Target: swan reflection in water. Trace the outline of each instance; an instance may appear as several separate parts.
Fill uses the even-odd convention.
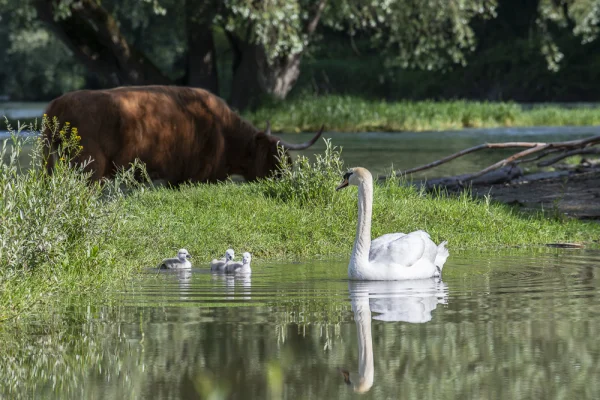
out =
[[[447,285],[438,278],[397,281],[349,281],[349,289],[353,313],[357,329],[358,349],[359,362],[358,373],[351,373],[346,370],[341,370],[346,384],[352,386],[355,392],[363,393],[369,391],[373,384],[374,376],[374,368],[371,326],[371,318],[382,321],[392,321],[414,323],[425,323],[432,319],[431,313],[440,304],[447,304],[448,290]],[[379,314],[372,317],[372,311]]]
[[[245,300],[251,300],[251,274],[212,274],[211,278],[213,282],[214,281],[223,281],[225,288],[226,300],[235,300],[236,285],[242,287],[241,292],[244,296],[240,297]]]

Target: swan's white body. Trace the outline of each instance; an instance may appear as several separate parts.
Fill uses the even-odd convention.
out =
[[[235,255],[233,249],[227,249],[223,258],[221,259],[213,259],[210,264],[212,273],[213,272],[224,272],[226,265],[233,260]]]
[[[344,180],[337,189],[341,189],[350,185],[358,185],[358,222],[356,236],[348,269],[349,278],[355,280],[390,280],[423,279],[441,275],[442,268],[449,254],[445,246],[446,242],[436,245],[425,231],[420,230],[406,234],[402,233],[393,233],[384,235],[371,242],[371,226],[373,191],[373,181],[370,172],[363,168],[358,167],[352,169],[344,176]]]
[[[358,351],[358,373],[342,370],[345,382],[353,387],[354,391],[362,393],[369,391],[374,381],[374,357],[371,324],[371,318],[383,321],[400,321],[412,323],[425,323],[432,319],[432,311],[436,309],[437,304],[447,304],[448,290],[447,285],[437,278],[430,278],[421,280],[389,281],[369,282],[353,281],[349,282],[349,289],[357,331]],[[381,314],[372,317],[372,312]]]
[[[163,259],[161,263],[158,268],[161,269],[191,269],[193,264],[188,260],[191,256],[186,249],[179,249],[177,257]]]
[[[250,261],[251,263],[251,257],[250,253],[246,252],[243,255],[242,262],[231,262],[226,265],[224,270],[226,273],[245,274],[250,274],[251,272]]]

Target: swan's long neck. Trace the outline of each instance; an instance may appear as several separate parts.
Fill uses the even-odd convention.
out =
[[[354,383],[360,392],[369,390],[373,383],[374,377],[374,366],[372,340],[371,323],[371,313],[368,300],[368,297],[359,299],[354,305],[354,313],[357,330],[359,365],[358,374],[359,382]]]
[[[359,266],[368,264],[369,260],[369,254],[371,243],[371,222],[372,210],[373,188],[372,182],[369,180],[364,180],[358,187],[358,222],[356,236],[351,257],[350,268],[356,270]],[[357,271],[348,271],[352,273]]]

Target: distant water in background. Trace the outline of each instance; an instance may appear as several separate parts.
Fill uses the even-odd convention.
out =
[[[600,134],[600,126],[585,126],[583,127],[546,127],[469,129],[433,132],[411,132],[393,133],[371,132],[352,133],[324,132],[323,138],[330,139],[333,145],[342,148],[342,157],[346,167],[355,166],[362,166],[369,169],[374,174],[384,174],[390,171],[392,164],[395,170],[411,168],[428,163],[464,149],[487,142],[528,141],[540,142],[574,140]],[[411,175],[416,179],[456,175],[479,170],[513,153],[514,149],[496,149],[477,152],[460,158],[436,168]],[[308,150],[291,152],[293,157],[303,155],[313,158],[315,154],[323,154],[326,145],[323,140],[319,140]],[[283,140],[292,143],[299,143],[309,140],[315,133],[298,133],[278,134]],[[0,141],[9,137],[7,132],[0,131]]]
[[[48,103],[46,102],[0,102],[0,116],[3,120],[5,116],[12,120],[17,119],[28,119],[42,116],[45,108]]]

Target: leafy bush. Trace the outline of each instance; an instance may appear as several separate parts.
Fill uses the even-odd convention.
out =
[[[326,146],[324,153],[315,155],[315,161],[311,162],[307,156],[299,155],[292,164],[284,154],[283,149],[279,147],[279,172],[276,177],[272,177],[261,180],[260,184],[256,186],[265,196],[286,201],[295,201],[302,205],[325,205],[331,202],[335,194],[335,186],[341,179],[343,168],[343,161],[341,157],[341,150],[331,144],[330,139],[324,139]]]
[[[24,126],[15,131],[8,125],[11,138],[4,141],[0,155],[0,246],[0,278],[7,278],[12,275],[48,267],[54,274],[60,269],[93,268],[98,265],[97,260],[102,242],[112,231],[119,219],[120,191],[114,190],[115,186],[89,182],[89,173],[84,171],[86,163],[72,163],[73,159],[81,149],[76,128],[71,129],[67,122],[60,128],[57,120],[52,121],[44,117],[42,121],[42,130],[47,127],[55,135],[61,136],[61,144],[52,155],[44,151],[45,139],[34,128],[30,128],[29,137],[23,135]],[[31,159],[27,166],[20,165],[19,159],[31,144]],[[52,174],[47,174],[45,166],[50,157],[54,157],[55,165]]]

